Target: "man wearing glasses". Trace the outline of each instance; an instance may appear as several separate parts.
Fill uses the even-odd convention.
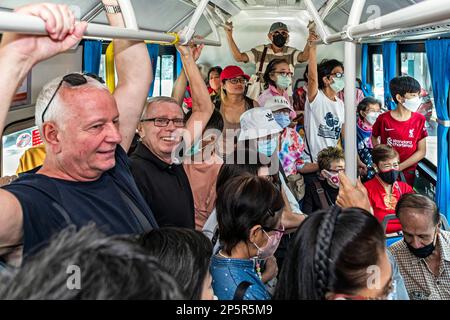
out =
[[[213,112],[213,106],[207,88],[194,59],[195,51],[201,49],[197,47],[188,47],[178,46],[183,66],[190,83],[192,100],[192,114],[186,123],[183,110],[174,98],[168,97],[158,97],[150,99],[145,108],[138,128],[141,141],[137,146],[135,151],[131,156],[131,169],[137,185],[149,206],[154,213],[159,226],[174,226],[194,229],[195,225],[194,214],[194,202],[189,182],[180,159],[175,155],[182,140],[184,152],[189,149],[193,141],[200,137]]]
[[[16,264],[20,264],[20,254],[31,255],[44,246],[51,237],[70,224],[78,228],[93,222],[103,232],[109,235],[142,233],[158,227],[153,215],[140,194],[129,170],[126,153],[130,146],[151,82],[151,64],[145,44],[141,42],[114,40],[115,58],[119,82],[112,96],[104,85],[92,75],[73,73],[52,81],[43,88],[36,101],[35,120],[46,146],[46,160],[35,174],[27,174],[0,190],[0,256],[14,257]],[[41,18],[45,23],[49,36],[20,35],[13,33],[4,33],[0,47],[0,95],[0,129],[3,130],[8,110],[16,89],[31,68],[38,63],[71,48],[80,41],[86,28],[86,23],[75,22],[73,14],[66,5],[46,4],[33,4],[15,10],[20,14],[31,15]],[[121,14],[108,12],[108,19],[113,26],[124,26]],[[104,0],[105,4],[113,4],[111,0]]]

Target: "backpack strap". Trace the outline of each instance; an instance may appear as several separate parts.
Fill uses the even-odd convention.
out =
[[[322,187],[320,183],[317,179],[314,179],[313,181],[319,198],[321,205],[322,209],[328,209],[330,206],[327,200],[325,195],[325,191]]]
[[[259,76],[262,72],[263,66],[265,59],[267,53],[268,47],[269,46],[265,45],[261,56],[259,68],[257,73]]]
[[[245,293],[246,292],[248,288],[252,283],[251,283],[247,281],[242,281],[237,287],[234,295],[233,300],[243,300]]]

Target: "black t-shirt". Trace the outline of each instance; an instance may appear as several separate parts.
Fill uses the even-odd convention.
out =
[[[329,206],[331,206],[335,204],[337,196],[339,192],[339,189],[331,187],[326,180],[321,180],[316,177],[311,179],[305,183],[305,194],[302,208],[302,212],[306,214],[310,214],[321,209],[323,209],[320,200],[314,180],[319,181],[320,185],[324,190],[325,197]]]
[[[98,180],[90,182],[77,182],[53,178],[40,174],[25,174],[4,188],[16,196],[22,207],[23,214],[24,248],[24,255],[28,254],[31,250],[38,249],[41,245],[45,245],[50,238],[70,224],[74,224],[78,229],[93,221],[99,230],[107,235],[138,234],[148,231],[134,212],[136,208],[144,215],[140,218],[146,218],[153,229],[158,227],[155,218],[140,193],[134,181],[129,168],[128,158],[123,148],[119,145],[116,150],[116,166],[103,174]],[[124,200],[124,196],[128,197],[133,205]]]
[[[163,161],[156,156],[143,144],[139,143],[135,151],[130,157],[131,163],[131,170],[137,185],[147,203],[151,208],[160,227],[167,226],[173,226],[195,229],[194,208],[194,202],[191,188],[182,164],[169,164]]]

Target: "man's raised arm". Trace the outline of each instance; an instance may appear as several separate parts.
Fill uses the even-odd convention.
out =
[[[114,50],[115,64],[117,69],[118,81],[117,86],[113,94],[116,101],[120,116],[120,132],[122,136],[122,140],[121,145],[127,152],[132,141],[149,92],[150,85],[153,79],[150,58],[145,43],[141,41],[114,40]],[[125,26],[121,12],[106,15],[111,26],[123,27]],[[103,0],[104,5],[118,5],[117,1],[113,0]]]
[[[187,123],[186,128],[189,135],[190,141],[188,141],[186,135],[184,138],[185,144],[189,147],[191,143],[201,135],[213,112],[213,106],[205,83],[195,62],[195,57],[198,53],[197,50],[201,50],[202,46],[193,48],[186,46],[177,46],[177,49],[180,53],[183,64],[183,67],[190,84],[192,101],[192,114]],[[197,131],[193,129],[198,128]]]
[[[0,131],[3,132],[7,114],[17,88],[30,70],[36,63],[49,58],[76,45],[81,39],[86,27],[86,23],[75,23],[75,18],[66,5],[44,4],[33,4],[16,9],[17,13],[39,17],[44,21],[49,36],[20,35],[13,33],[4,33],[0,46],[0,97]],[[0,211],[0,256],[22,241],[22,210],[19,201],[10,192],[0,189],[0,202],[2,207]]]

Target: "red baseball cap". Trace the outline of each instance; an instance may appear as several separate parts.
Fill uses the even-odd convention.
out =
[[[241,76],[248,80],[250,79],[250,76],[244,73],[242,69],[238,66],[232,65],[225,67],[220,75],[220,79],[223,83],[224,80],[236,78]]]

